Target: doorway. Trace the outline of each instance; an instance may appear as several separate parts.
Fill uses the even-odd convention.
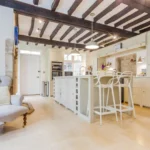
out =
[[[40,73],[41,75],[40,70],[40,55],[35,55],[21,54],[20,57],[20,90],[21,94],[26,95],[40,95]]]

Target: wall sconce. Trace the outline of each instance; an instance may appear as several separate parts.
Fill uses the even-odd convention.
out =
[[[143,61],[141,57],[142,56],[140,56],[137,63],[143,63]]]

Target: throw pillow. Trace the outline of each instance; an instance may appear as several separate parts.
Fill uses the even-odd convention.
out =
[[[10,96],[9,87],[5,86],[0,86],[0,105],[9,105],[10,103]]]

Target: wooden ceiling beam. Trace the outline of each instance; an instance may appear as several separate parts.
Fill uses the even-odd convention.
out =
[[[95,42],[99,42],[104,39],[108,37],[109,37],[109,35],[105,35],[101,37],[96,40],[95,41]]]
[[[142,14],[142,12],[138,11],[137,11],[132,14],[122,19],[116,23],[115,24],[114,26],[117,27],[132,19],[133,19],[138,16]]]
[[[139,19],[136,20],[131,22],[131,23],[126,24],[123,28],[123,29],[127,29],[139,23],[141,23],[141,22],[146,20],[150,18],[150,15],[148,14],[144,16],[139,18]]]
[[[133,28],[132,31],[136,31],[146,27],[150,26],[150,21],[147,22]]]
[[[82,41],[86,38],[90,36],[92,33],[90,30],[88,33],[87,33],[83,36],[77,40],[77,44],[78,43]]]
[[[150,31],[150,27],[140,30],[140,33],[144,33],[145,32]]]
[[[74,48],[74,43],[61,42],[59,41],[45,39],[41,38],[37,38],[23,35],[19,35],[19,40],[22,41],[30,42],[43,44],[50,45],[61,46],[66,47],[70,47]],[[80,44],[76,44],[76,48],[80,48],[84,49],[85,47],[85,45]]]
[[[107,14],[111,11],[116,7],[122,3],[119,1],[114,1],[113,3],[109,5],[106,9],[101,12],[94,18],[94,22],[96,22]]]
[[[82,17],[84,20],[97,6],[104,0],[96,0],[96,2],[83,14]]]
[[[132,10],[134,8],[132,8],[128,6],[129,7],[127,7],[118,13],[114,15],[110,18],[105,21],[105,24],[109,24],[115,21],[123,16]]]
[[[67,40],[69,41],[67,42],[71,42],[72,41],[80,35],[86,30],[81,28],[80,30]]]
[[[75,28],[72,26],[70,26],[65,33],[61,36],[60,40],[62,40]]]
[[[104,34],[102,33],[98,33],[92,37],[93,40],[97,38],[102,35]],[[91,37],[89,38],[85,41],[84,42],[85,44],[91,41]]]
[[[11,8],[14,8],[17,13],[20,14],[27,16],[38,18],[42,18],[45,20],[51,21],[59,23],[62,23],[68,25],[77,27],[82,28],[89,30],[91,29],[91,21],[85,20],[84,20],[81,18],[79,18],[75,17],[60,13],[56,12],[53,12],[47,9],[41,8],[42,7],[37,7],[33,5],[27,4],[19,1],[13,0],[2,0],[4,1],[0,1],[0,5]],[[103,32],[107,34],[116,34],[121,37],[131,37],[136,35],[138,34],[128,31],[113,27],[98,23],[94,23],[94,31],[99,32]]]
[[[39,3],[39,0],[33,0],[33,4],[36,5],[40,4]]]
[[[51,7],[51,11],[55,11],[57,8],[59,4],[60,0],[54,0]]]
[[[31,23],[30,29],[28,34],[30,37],[33,31],[35,22],[35,18],[32,18]]]
[[[118,39],[107,44],[105,44],[105,47],[115,44],[121,41],[125,40],[125,38],[121,38],[119,39]]]
[[[40,37],[42,37],[49,23],[49,21],[45,20],[47,21],[45,21],[40,33]]]
[[[73,13],[83,0],[75,0],[74,2],[68,11],[68,15],[71,16]]]
[[[50,36],[51,41],[56,35],[63,25],[64,24],[59,23],[55,29]]]
[[[150,3],[145,3],[145,0],[144,1],[142,0],[122,0],[122,4],[123,3],[133,8],[135,8],[142,12],[146,12],[146,13],[150,14],[150,8],[149,10],[150,4]]]

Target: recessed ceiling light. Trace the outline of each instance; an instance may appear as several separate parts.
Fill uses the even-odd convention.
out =
[[[115,35],[114,34],[113,39],[117,39],[117,36]]]
[[[40,25],[42,22],[42,20],[39,20]]]

